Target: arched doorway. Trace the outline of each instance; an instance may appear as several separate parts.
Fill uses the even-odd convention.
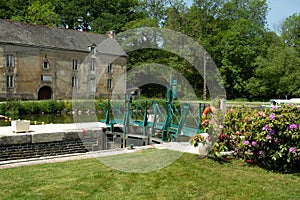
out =
[[[52,97],[52,91],[51,87],[47,86],[44,86],[40,88],[38,92],[38,100],[40,100],[51,99]]]

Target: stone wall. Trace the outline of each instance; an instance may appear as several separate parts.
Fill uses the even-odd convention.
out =
[[[66,132],[48,133],[26,133],[9,135],[0,137],[0,161],[22,159],[35,158],[47,156],[52,156],[68,154],[77,153],[84,153],[88,151],[92,151],[103,150],[111,148],[109,138],[105,135],[101,129],[95,130],[84,130]]]
[[[135,134],[127,134],[124,140],[122,132],[110,132],[108,128],[103,128],[96,128],[72,130],[55,132],[41,133],[34,132],[24,133],[18,133],[4,134],[0,135],[0,161],[4,161],[13,160],[34,158],[79,153],[84,153],[90,151],[94,151],[124,148],[132,145],[137,146],[143,146],[152,143],[160,143],[151,138],[142,135],[141,128],[131,127],[130,130],[136,130]],[[117,126],[115,130],[119,130]]]
[[[108,71],[108,63],[101,62],[98,55],[95,65],[96,71],[91,71],[90,68],[89,51],[71,51],[60,49],[44,47],[37,47],[25,45],[0,44],[0,72],[4,75],[0,77],[0,99],[38,99],[38,95],[41,88],[45,86],[51,88],[53,99],[71,99],[73,94],[73,89],[80,90],[78,94],[84,94],[83,97],[87,97],[91,89],[93,89],[92,94],[97,97],[104,96],[110,97],[113,90],[115,94],[123,94],[126,89],[124,83],[125,79],[123,78],[122,81],[121,86],[115,88],[115,84],[120,81],[120,78],[123,77],[126,71],[126,59],[121,63],[113,60],[113,71]],[[14,63],[13,66],[6,66],[6,58],[7,54],[12,55],[14,59]],[[8,75],[13,77],[14,82],[12,87],[7,87],[7,77]],[[75,76],[79,79],[78,88],[72,86],[72,81]],[[112,88],[107,88],[107,82],[109,78],[112,82]],[[73,61],[76,60],[78,65],[77,68],[73,68]],[[48,63],[48,67],[44,67],[44,63]]]

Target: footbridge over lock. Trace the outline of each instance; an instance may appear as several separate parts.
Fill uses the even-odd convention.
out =
[[[136,100],[128,101],[122,104],[118,101],[108,100],[108,102],[100,101],[102,109],[105,113],[106,118],[100,121],[105,122],[108,127],[110,127],[110,131],[114,132],[114,128],[115,124],[122,124],[122,131],[124,135],[133,134],[160,139],[163,141],[173,141],[182,136],[188,137],[204,131],[201,128],[202,114],[207,105],[206,103],[190,102],[167,102],[154,100],[150,101],[146,100]]]
[[[125,96],[125,100],[110,100],[104,101],[100,100],[99,104],[105,114],[105,118],[100,121],[104,122],[112,133],[115,132],[115,124],[121,125],[122,128],[120,133],[124,138],[133,137],[139,138],[146,141],[142,144],[146,145],[152,142],[181,141],[181,140],[188,141],[190,137],[198,133],[203,133],[204,131],[201,126],[203,111],[209,104],[196,101],[176,101],[176,92],[173,87],[167,87],[166,96],[166,100],[140,100],[133,98],[132,94],[128,94]]]

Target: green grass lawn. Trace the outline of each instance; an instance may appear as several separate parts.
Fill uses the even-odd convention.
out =
[[[172,156],[173,152],[166,150],[153,150],[135,154],[140,155],[134,159],[126,154],[101,158],[102,163],[96,159],[88,159],[58,163],[36,165],[14,168],[0,170],[0,199],[27,199],[60,199],[89,199],[93,200],[98,199],[160,199],[235,199],[239,200],[252,199],[278,199],[282,200],[291,199],[300,199],[300,176],[272,173],[256,167],[250,167],[239,161],[233,160],[224,163],[220,163],[209,158],[199,159],[195,154],[184,154],[166,167],[158,170],[145,173],[130,173],[114,169],[110,167],[119,162],[127,165],[128,169],[133,168],[138,164],[139,159],[145,157],[142,167],[148,167],[144,164],[152,165],[154,163],[146,157],[151,155],[155,155]],[[117,162],[112,163],[113,159]]]

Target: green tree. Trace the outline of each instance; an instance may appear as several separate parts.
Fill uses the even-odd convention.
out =
[[[158,24],[162,24],[165,20],[166,16],[166,12],[168,1],[169,0],[163,0],[159,1],[155,0],[140,0],[140,11],[145,13],[145,17],[148,18],[152,19],[156,19]]]
[[[245,0],[237,1],[233,0],[225,3],[220,12],[219,23],[223,23],[221,32],[218,32],[219,41],[216,45],[215,49],[221,53],[217,56],[213,57],[218,66],[225,84],[226,91],[228,99],[241,97],[250,98],[245,87],[249,79],[251,78],[256,67],[255,62],[255,58],[260,55],[265,53],[269,45],[265,40],[266,28],[266,18],[268,6],[265,0]]]
[[[90,29],[86,28],[82,25],[86,22],[84,20],[86,15],[85,11],[89,9],[90,5],[92,2],[91,1],[73,0],[52,0],[52,2],[55,8],[55,12],[59,15],[59,26],[64,28],[73,29],[80,29],[86,31]]]
[[[10,5],[10,2],[6,0],[0,0],[0,18],[3,19],[7,19],[11,18],[12,12],[13,12]]]
[[[11,16],[7,17],[7,19],[11,19],[17,21],[26,21],[25,18],[26,13],[27,9],[30,4],[30,1],[26,0],[9,0],[11,1],[7,1],[7,3],[9,7],[10,11],[7,13]]]
[[[285,43],[292,47],[295,47],[299,52],[300,54],[300,15],[296,13],[290,16],[291,17],[286,18],[281,28],[281,36]]]
[[[227,30],[222,33],[221,38],[218,49],[220,49],[221,53],[221,62],[219,66],[219,69],[225,82],[226,91],[229,98],[233,98],[244,97],[248,98],[248,96],[245,92],[245,86],[248,80],[252,77],[255,66],[256,68],[254,61],[256,57],[266,49],[266,45],[263,40],[263,37],[258,35],[251,35],[255,30],[255,26],[245,19],[239,19],[231,25],[230,29]]]
[[[124,31],[133,29],[143,27],[158,27],[158,21],[156,19],[152,18],[144,18],[146,19],[141,18],[143,19],[139,19],[133,20],[131,21],[126,23],[123,28]]]
[[[168,10],[168,16],[166,20],[165,27],[176,31],[181,32],[197,41],[201,45],[212,55],[212,47],[211,43],[214,43],[217,29],[216,23],[216,19],[214,17],[215,13],[217,12],[218,6],[213,7],[220,2],[216,1],[209,1],[194,1],[194,5],[189,8],[184,4],[183,5],[180,1],[172,3]],[[186,61],[182,62],[181,60],[181,64],[177,64],[177,70],[181,72],[187,79],[193,87],[199,97],[202,96],[203,88],[203,78],[191,64]],[[191,62],[194,66],[199,67],[204,65],[203,55],[199,57],[194,55],[189,55],[192,60]],[[182,46],[182,48],[178,48],[184,50],[185,42],[187,41],[178,41],[178,45]],[[198,48],[195,52],[201,51]]]
[[[186,28],[191,27],[192,26],[187,26],[188,21],[186,16],[189,9],[185,4],[180,1],[174,1],[170,3],[170,6],[168,6],[166,19],[164,23],[164,27],[187,34]]]
[[[168,15],[166,26],[169,28],[180,31],[190,36],[200,43],[209,53],[218,67],[223,79],[226,88],[227,98],[249,97],[245,88],[249,79],[252,77],[255,66],[255,59],[258,55],[265,54],[269,44],[265,39],[266,29],[266,18],[268,7],[266,0],[213,0],[195,0],[190,9],[170,9]]]
[[[250,93],[252,98],[257,98],[261,97],[270,98],[285,98],[286,96],[291,97],[296,97],[300,95],[300,73],[299,69],[300,63],[300,59],[297,51],[293,48],[282,43],[278,45],[273,45],[269,48],[266,57],[258,56],[256,60],[257,67],[255,70],[254,77],[251,78],[246,87]]]
[[[96,32],[102,34],[109,30],[114,30],[117,32],[121,32],[126,23],[131,21],[145,18],[143,14],[137,9],[140,4],[138,0],[121,0],[117,1],[113,0],[52,0],[55,10],[59,15],[60,26],[65,28]]]
[[[117,1],[113,0],[96,0],[93,4],[90,15],[93,19],[90,25],[91,31],[99,33],[104,33],[109,30],[114,30],[117,32],[121,32],[124,30],[124,26],[131,21],[145,18],[144,14],[139,11],[138,6],[140,5],[138,0],[121,0]]]
[[[51,26],[58,25],[59,14],[55,13],[55,8],[52,4],[51,2],[41,2],[38,0],[36,1],[34,1],[27,9],[26,16],[25,14],[25,19],[27,22],[42,25],[47,25]]]

